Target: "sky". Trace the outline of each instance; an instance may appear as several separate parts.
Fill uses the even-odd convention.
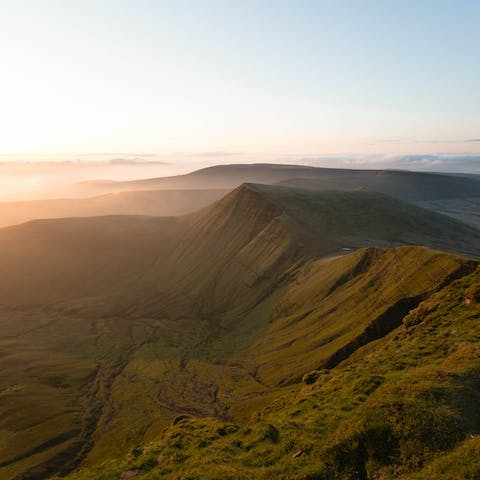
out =
[[[441,158],[466,158],[478,168],[480,164],[480,1],[474,0],[289,0],[41,0],[0,0],[0,159],[57,160],[90,158],[167,159],[172,162],[195,158],[207,164],[266,159],[311,159],[312,163],[328,157],[331,163],[380,163],[390,159]]]

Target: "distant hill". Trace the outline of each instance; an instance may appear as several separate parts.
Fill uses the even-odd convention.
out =
[[[480,229],[480,197],[476,196],[477,197],[468,197],[437,200],[427,200],[415,203],[420,206],[427,209],[448,215],[470,225]]]
[[[328,463],[327,475],[342,474],[342,438],[351,444],[348,430],[335,430],[342,421],[345,429],[351,420],[363,432],[363,415],[348,417],[382,382],[362,372],[357,390],[335,404],[334,391],[349,392],[357,387],[353,371],[343,370],[342,362],[362,358],[353,368],[364,369],[363,351],[388,340],[390,335],[410,336],[401,329],[403,319],[426,299],[477,269],[477,261],[456,254],[479,257],[480,232],[459,222],[375,192],[361,191],[320,191],[272,185],[243,184],[210,206],[181,217],[117,216],[39,220],[0,229],[0,326],[3,334],[0,343],[2,374],[0,378],[0,477],[7,479],[41,480],[91,465],[94,470],[82,478],[119,478],[124,471],[135,470],[146,478],[158,478],[159,455],[166,460],[161,476],[176,478],[196,468],[205,479],[201,453],[204,448],[219,460],[213,463],[234,468],[231,478],[258,478],[262,475],[296,473],[288,466],[294,454],[302,449],[300,475],[320,466],[313,457]],[[413,363],[446,357],[452,346],[449,335],[462,346],[462,334],[444,327],[425,352],[419,342]],[[396,370],[397,343],[379,361],[375,375],[397,379],[408,365],[410,351],[405,351]],[[368,461],[371,472],[378,473],[384,464],[379,459],[383,437],[355,460],[352,469]],[[325,369],[334,381],[324,393],[321,381],[303,406],[303,385],[313,384]],[[224,453],[216,451],[217,437],[227,438],[244,424],[251,430],[241,431]],[[299,428],[309,432],[304,439],[298,436]],[[440,433],[449,418],[441,416]],[[219,479],[226,472],[212,468]],[[197,423],[185,417],[206,418]],[[394,445],[385,455],[392,456],[396,451]],[[299,414],[305,427],[295,424]],[[99,464],[115,457],[107,466]]]
[[[121,182],[111,182],[107,181],[87,182],[73,186],[71,190],[81,196],[102,194],[116,191],[162,189],[233,189],[243,183],[277,184],[294,188],[317,190],[340,190],[345,191],[366,190],[381,193],[425,208],[452,216],[473,226],[478,227],[477,210],[476,204],[480,199],[480,175],[447,174],[403,171],[399,170],[369,170],[335,169],[293,165],[259,164],[232,164],[205,168],[185,175]]]
[[[243,183],[255,183],[268,184],[281,183],[292,187],[329,190],[349,190],[366,189],[384,193],[404,201],[417,201],[480,196],[480,181],[478,176],[457,176],[444,174],[389,170],[361,170],[335,169],[293,165],[263,164],[220,165],[206,168],[184,175],[123,182],[86,182],[76,186],[79,192],[102,193],[114,191],[157,189],[170,189],[217,188],[232,189]]]
[[[88,198],[39,200],[16,202],[0,202],[0,226],[12,225],[36,219],[71,217],[82,217],[108,215],[139,215],[162,216],[177,216],[192,212],[212,203],[226,194],[228,190],[216,190],[202,189],[200,190],[148,190],[112,193]]]
[[[35,219],[124,214],[134,215],[177,216],[192,212],[214,202],[243,183],[276,184],[294,188],[324,191],[369,191],[381,193],[435,211],[449,215],[478,228],[477,204],[480,200],[480,175],[454,175],[386,170],[359,170],[333,169],[291,165],[254,164],[250,165],[222,165],[203,169],[184,175],[124,182],[106,181],[83,182],[72,186],[68,195],[79,197],[21,202],[0,202],[0,226],[16,224]]]

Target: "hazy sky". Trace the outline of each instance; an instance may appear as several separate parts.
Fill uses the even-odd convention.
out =
[[[0,0],[0,153],[56,154],[117,152],[171,154],[223,153],[297,155],[399,153],[480,153],[480,0],[353,0],[349,1],[217,0],[122,0]]]

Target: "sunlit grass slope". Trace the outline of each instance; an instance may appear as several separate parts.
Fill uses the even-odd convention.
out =
[[[376,194],[361,192],[311,192],[280,187],[244,185],[209,207],[188,216],[176,218],[121,216],[37,221],[0,230],[0,270],[5,281],[0,285],[2,374],[0,378],[0,478],[42,479],[123,455],[161,437],[163,429],[178,415],[215,418],[215,422],[245,422],[257,411],[296,392],[305,372],[333,368],[398,327],[406,314],[434,292],[475,268],[475,263],[455,255],[409,244],[413,243],[459,251],[477,251],[478,232],[452,220]],[[277,434],[267,426],[265,435],[275,438]],[[260,442],[252,429],[251,442]],[[212,420],[203,420],[208,430]]]
[[[5,476],[26,470],[32,478],[44,478],[47,472],[67,470],[81,460],[90,464],[130,450],[133,446],[157,437],[174,416],[184,413],[197,417],[212,416],[222,419],[247,419],[253,411],[296,388],[305,372],[335,364],[365,344],[387,333],[401,322],[401,315],[449,279],[472,269],[472,264],[453,256],[415,247],[361,250],[343,257],[309,263],[243,316],[235,312],[210,322],[202,317],[180,319],[127,316],[100,318],[46,310],[29,314],[19,311],[4,312],[12,321],[5,331],[7,338],[2,342],[3,364],[9,374],[3,380],[0,408],[2,412],[2,454],[7,460],[0,471]]]
[[[135,471],[138,479],[268,479],[392,479],[419,480],[435,478],[446,479],[476,479],[479,473],[480,402],[480,333],[480,269],[456,281],[428,298],[403,318],[402,323],[387,335],[361,348],[336,367],[312,372],[304,378],[304,383],[290,390],[268,406],[258,410],[244,422],[223,422],[218,419],[179,417],[151,442],[134,445],[128,454],[70,476],[71,480],[116,479],[125,471]]]

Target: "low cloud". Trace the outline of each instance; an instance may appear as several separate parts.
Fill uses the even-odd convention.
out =
[[[114,165],[133,165],[156,164],[160,164],[165,165],[169,163],[161,161],[155,160],[151,160],[140,158],[114,158],[109,160],[108,159],[108,163]]]
[[[192,156],[209,157],[220,157],[233,156],[240,155],[243,153],[239,152],[219,151],[212,151],[208,152],[202,152],[197,154],[193,154]]]
[[[460,139],[421,139],[411,138],[409,139],[389,139],[377,140],[370,142],[366,142],[363,144],[372,146],[375,145],[391,144],[396,145],[412,145],[416,144],[421,145],[436,145],[441,144],[448,145],[453,144],[460,145],[458,144],[480,143],[480,138]]]
[[[410,154],[388,155],[353,155],[331,156],[310,156],[297,159],[303,164],[336,168],[401,169],[409,170],[458,173],[473,173],[480,174],[480,155],[470,154]]]

